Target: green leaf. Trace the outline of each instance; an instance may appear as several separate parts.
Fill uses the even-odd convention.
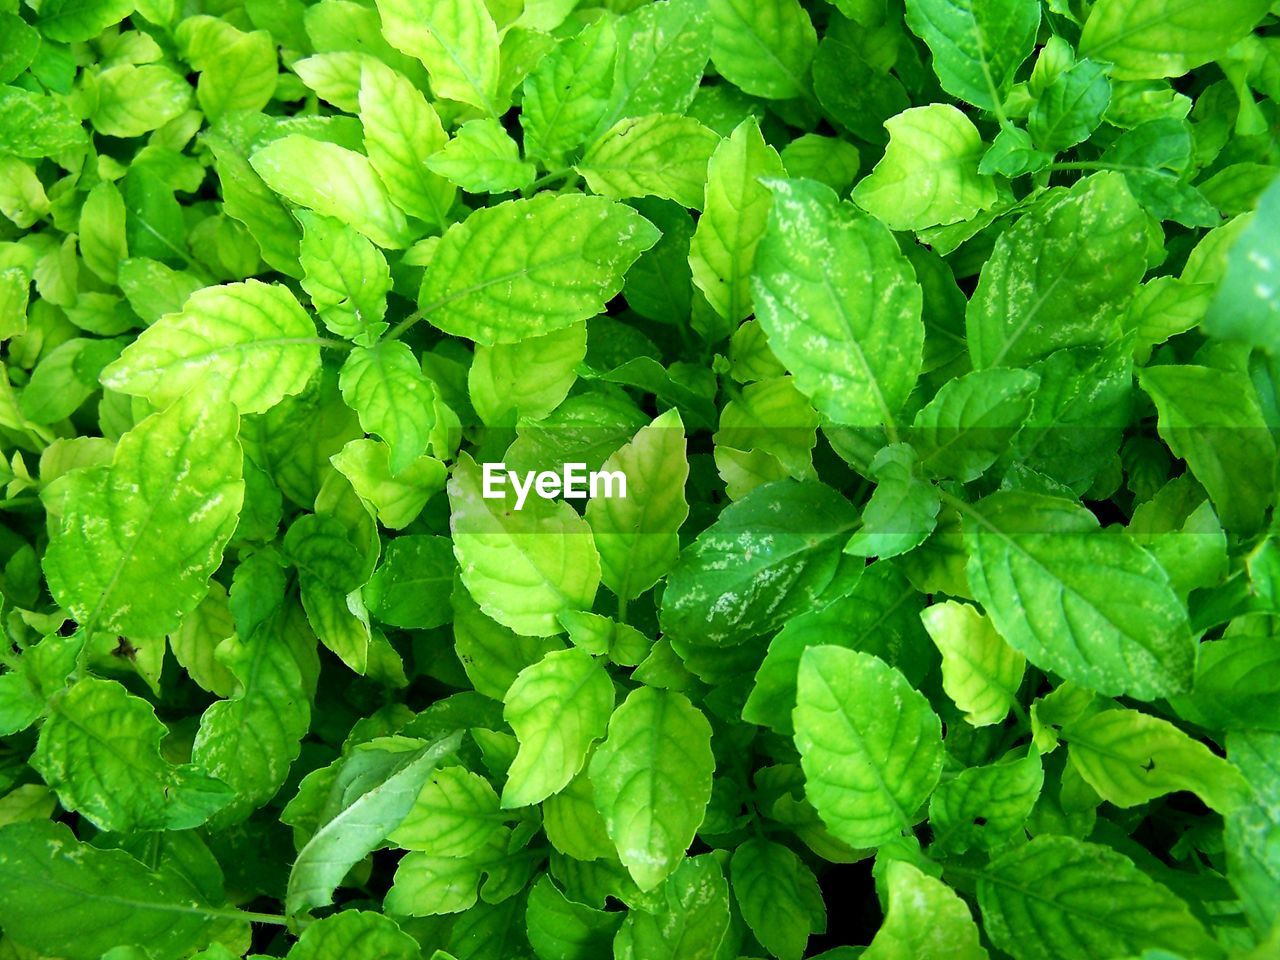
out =
[[[459,658],[468,677],[477,691],[500,702],[521,669],[539,661],[548,651],[563,649],[563,642],[555,637],[529,636],[518,634],[487,616],[461,585],[453,593],[454,640]]]
[[[967,904],[946,884],[905,861],[892,859],[884,866],[883,879],[886,890],[887,908],[884,922],[863,955],[868,960],[987,960],[988,954],[979,941],[978,929]]]
[[[663,113],[682,115],[693,100],[710,54],[712,34],[711,19],[705,5],[697,0],[661,0],[641,6],[618,22],[618,50],[608,104],[595,130],[596,137],[624,118]]]
[[[817,880],[804,862],[785,846],[759,838],[745,841],[734,852],[731,862],[731,875],[734,894],[746,922],[762,945],[779,960],[801,960],[811,934],[824,932],[826,925],[825,905]]]
[[[484,499],[480,467],[466,454],[462,454],[448,486],[451,513],[450,527],[463,582],[484,613],[515,632],[532,636],[548,636],[563,632],[556,615],[565,610],[590,609],[601,577],[600,560],[587,523],[567,503],[532,497],[518,511],[509,485],[504,485],[504,499]]]
[[[933,485],[915,478],[916,454],[908,444],[893,444],[881,449],[867,470],[877,485],[862,513],[862,525],[845,546],[844,553],[865,557],[892,557],[912,550],[926,539],[933,530],[940,505],[939,494]]]
[[[39,30],[49,40],[72,43],[90,40],[111,26],[118,23],[133,12],[135,7],[135,0],[52,0],[40,8]]]
[[[243,496],[242,455],[236,438],[238,419],[230,405],[191,392],[164,411],[148,417],[119,439],[111,463],[67,474],[58,486],[65,506],[51,523],[50,542],[42,563],[52,595],[90,635],[97,631],[141,638],[171,633],[206,595],[208,579],[222,561],[223,548],[235,528]]]
[[[122,850],[102,848],[78,841],[65,824],[40,820],[0,827],[0,865],[10,882],[0,887],[0,923],[11,940],[41,954],[76,960],[95,960],[116,946],[145,942],[152,960],[179,960],[217,936],[232,932],[221,918],[236,912],[209,907],[187,878],[175,870],[153,871]]]
[[[463,124],[448,143],[426,160],[428,169],[472,193],[502,193],[523,189],[533,182],[536,172],[535,166],[520,159],[519,148],[496,118],[480,118]]]
[[[249,159],[252,168],[270,189],[291,202],[345,222],[381,247],[402,249],[412,242],[414,234],[367,157],[341,146],[299,134],[291,134],[271,142],[254,152]]]
[[[1277,734],[1254,731],[1232,733],[1228,739],[1228,753],[1231,761],[1245,776],[1254,792],[1251,802],[1236,809],[1226,818],[1224,836],[1228,877],[1239,896],[1243,910],[1252,928],[1262,936],[1274,930],[1276,921],[1273,905],[1280,888],[1280,858],[1276,854],[1280,823],[1276,805],[1280,795],[1280,772],[1277,768]]]
[[[386,898],[384,908],[392,914],[420,917],[462,913],[475,905],[483,878],[487,873],[492,878],[501,871],[507,850],[508,832],[504,827],[480,850],[467,857],[443,857],[417,852],[409,852],[398,862],[393,885]]]
[[[995,368],[975,371],[946,382],[930,402],[917,413],[912,424],[911,437],[924,468],[935,476],[952,478],[965,482],[977,479],[1000,457],[1027,419],[1039,378],[1029,371]]]
[[[710,160],[706,173],[705,204],[689,247],[689,261],[694,282],[720,316],[731,323],[738,323],[752,313],[750,282],[758,247],[767,227],[771,200],[770,192],[759,182],[761,178],[782,177],[785,172],[777,152],[764,140],[757,122],[752,117],[739,125],[730,136],[720,142]]]
[[[350,441],[337,453],[330,457],[332,463],[347,479],[360,497],[376,509],[379,522],[389,529],[396,530],[406,527],[418,516],[434,494],[444,489],[448,470],[442,462],[430,457],[423,457],[403,469],[393,477],[390,468],[390,451],[385,443],[365,438]]]
[[[271,35],[265,30],[242,32],[229,23],[211,16],[199,15],[182,20],[174,34],[185,57],[200,74],[196,92],[201,109],[212,121],[235,111],[255,111],[264,109],[275,93],[278,69],[276,47]]]
[[[635,908],[629,911],[614,941],[614,960],[715,960],[730,931],[730,909],[728,885],[714,856],[704,855],[683,861],[652,900],[652,909]]]
[[[389,836],[391,841],[401,848],[430,853],[433,857],[454,858],[469,857],[492,843],[503,831],[498,796],[484,778],[459,766],[448,766],[435,772],[422,788],[406,816]]]
[[[1118,321],[1125,304],[1136,289],[1146,269],[1146,216],[1133,198],[1119,173],[1100,173],[1078,182],[1070,191],[1058,194],[1037,210],[1026,214],[999,237],[966,313],[969,352],[975,368],[1025,365],[1064,347],[1107,344],[1118,338]]]
[[[385,329],[386,296],[391,287],[391,277],[385,258],[375,246],[354,230],[338,221],[299,210],[296,215],[304,227],[299,257],[304,273],[302,284],[325,326],[337,336],[366,340],[379,336]]]
[[[379,960],[419,960],[421,953],[418,943],[391,920],[379,914],[360,910],[345,910],[309,924],[287,954],[288,960],[358,960],[375,957]]]
[[[1034,0],[907,0],[907,24],[914,33],[926,42],[933,55],[933,68],[946,92],[986,110],[999,110],[1013,82],[1014,74],[1033,50],[1041,16],[1040,4]]]
[[[1087,59],[1076,63],[1060,73],[1037,100],[1029,114],[1029,130],[1037,148],[1050,153],[1059,152],[1084,141],[1097,129],[1110,102],[1111,90],[1103,66]]]
[[[829,189],[809,181],[773,181],[774,203],[766,233],[758,249],[752,291],[758,319],[767,335],[770,348],[795,377],[798,388],[833,422],[855,426],[891,425],[919,376],[922,355],[921,292],[911,267],[886,227],[838,202]]]
[[[719,74],[748,94],[774,99],[789,99],[804,96],[808,90],[807,72],[817,49],[817,36],[808,14],[797,0],[769,0],[754,4],[738,0],[713,0],[708,4],[712,20],[712,60]]]
[[[998,849],[1021,835],[1028,818],[1040,795],[1045,775],[1038,753],[1033,749],[1026,757],[965,769],[938,787],[930,801],[929,814],[934,833],[933,845],[941,851],[959,853],[971,848]]]
[[[320,351],[314,325],[286,287],[251,280],[201,289],[190,296],[180,312],[166,315],[142,333],[101,375],[104,387],[144,398],[159,406],[173,401],[194,389],[216,388],[245,414],[264,412],[285,397],[300,393],[320,367]]]
[[[995,205],[999,197],[993,179],[978,172],[984,146],[977,128],[959,109],[943,103],[908,109],[885,122],[890,139],[884,155],[871,174],[860,181],[851,195],[854,202],[894,230],[914,230],[971,219],[978,213]]]
[[[719,647],[729,646],[776,629],[797,613],[813,608],[836,578],[843,542],[855,523],[854,507],[834,490],[820,483],[783,480],[761,486],[723,510],[718,520],[685,549],[670,576],[662,598],[661,621],[664,633]]]
[[[1181,0],[1169,3],[1158,0],[1100,0],[1090,10],[1080,42],[1080,54],[1113,64],[1112,75],[1118,79],[1142,79],[1181,76],[1194,67],[1223,56],[1230,47],[1248,34],[1268,10],[1267,0],[1226,0],[1222,3],[1209,5]]]
[[[359,97],[359,114],[364,134],[364,146],[370,162],[394,204],[406,213],[439,227],[446,226],[456,191],[454,186],[428,170],[425,160],[445,145],[447,138],[436,111],[417,88],[403,75],[371,58],[366,58],[362,63]]]
[[[529,940],[540,960],[590,960],[610,953],[616,931],[624,919],[622,914],[594,909],[567,898],[549,877],[544,876],[533,885],[529,896],[526,919]]]
[[[1225,527],[1246,532],[1257,529],[1274,497],[1275,444],[1261,413],[1252,384],[1239,373],[1191,365],[1151,367],[1138,372],[1139,383],[1157,405],[1159,433],[1175,456],[1185,459],[1196,478],[1207,491]]]
[[[310,724],[311,712],[301,670],[287,639],[289,615],[279,610],[246,636],[233,636],[219,645],[218,656],[236,679],[237,689],[232,698],[216,702],[203,713],[192,749],[192,761],[236,791],[234,802],[214,816],[214,830],[242,820],[272,798],[285,780]],[[261,589],[260,581],[250,581],[242,589]],[[243,563],[237,572],[247,569]]]
[[[627,479],[627,496],[618,498],[598,497],[588,502],[586,514],[600,558],[602,581],[624,601],[638,597],[674,567],[679,553],[678,532],[688,515],[685,486],[689,471],[684,426],[677,410],[671,409],[640,429],[633,438],[605,460],[601,471],[620,471]]]
[[[832,646],[813,646],[801,656],[797,685],[797,705],[794,713],[795,737],[806,779],[805,794],[833,835],[854,847],[877,846],[909,829],[940,778],[943,756],[940,722],[925,699],[897,670],[875,656]]]
[[[187,829],[198,826],[233,799],[231,789],[191,765],[174,766],[160,756],[159,745],[167,731],[147,702],[131,695],[116,681],[86,678],[75,683],[49,703],[50,716],[42,727],[32,762],[66,809],[75,811],[104,831]]]
[[[654,196],[673,200],[687,207],[702,208],[708,164],[720,141],[718,136],[695,119],[667,114],[651,114],[641,117],[621,120],[592,145],[576,168],[594,192],[615,199]]]
[[[380,343],[372,347],[355,347],[342,366],[339,382],[344,401],[357,412],[363,429],[382,438],[390,448],[389,465],[392,477],[411,465],[426,453],[435,423],[434,386],[425,376],[413,351],[404,343],[394,341]]]
[[[596,750],[588,768],[595,801],[620,858],[641,890],[654,890],[677,869],[703,819],[711,794],[712,775],[715,765],[710,746],[711,728],[703,714],[680,693],[643,687],[633,691],[613,713],[605,740]]]
[[[162,126],[182,114],[191,104],[191,89],[182,77],[167,67],[153,64],[138,67],[126,63],[103,71],[92,79],[96,95],[96,103],[89,118],[96,132],[115,137],[139,137]]]
[[[452,734],[404,755],[407,759],[383,779],[369,787],[320,826],[299,853],[290,870],[286,902],[288,913],[297,915],[332,902],[334,892],[350,868],[376,848],[406,817],[422,788],[442,759],[457,750],[460,734]]]
[[[15,87],[5,86],[0,89],[0,142],[4,142],[6,152],[14,156],[38,159],[81,147],[86,141],[86,134],[80,122],[62,102]]]
[[[501,424],[524,418],[539,420],[547,416],[563,401],[576,380],[587,349],[587,324],[577,324],[541,336],[531,337],[512,343],[477,345],[467,378],[468,394],[477,413],[486,424]]]
[[[1105,957],[1127,957],[1158,946],[1183,955],[1218,957],[1223,954],[1182,900],[1143,873],[1128,859],[1109,848],[1065,836],[1039,836],[996,860],[984,870],[978,884],[978,898],[986,929],[994,945],[1021,960],[1052,957],[1068,960],[1094,960]]]
[[[1183,691],[1190,685],[1195,653],[1185,610],[1170,586],[1167,574],[1146,551],[1124,533],[1102,533],[1093,514],[1068,500],[1032,493],[1009,492],[994,494],[966,513],[965,530],[970,553],[967,569],[969,582],[1000,636],[1034,664],[1104,694],[1127,694],[1147,700]]]
[[[1211,808],[1227,815],[1249,799],[1249,787],[1237,769],[1168,721],[1131,710],[1104,710],[1065,727],[1062,733],[1070,745],[1069,756],[1072,764],[1103,799],[1121,807],[1132,807],[1171,792],[1185,789],[1195,793]]]
[[[567,154],[580,148],[600,123],[609,105],[618,45],[616,22],[613,18],[601,17],[558,46],[536,66],[524,83],[520,122],[523,130],[526,156],[560,164]]]
[[[499,35],[493,19],[482,0],[443,0],[425,6],[408,0],[377,0],[384,35],[393,46],[423,62],[431,76],[432,86],[438,96],[467,103],[496,116],[499,79]]]
[[[514,200],[478,211],[446,232],[434,254],[419,296],[423,315],[440,330],[484,344],[511,343],[559,330],[595,316],[621,290],[624,271],[659,238],[657,230],[628,207],[596,196],[542,194],[530,200]]]
[[[388,543],[383,561],[363,589],[362,594],[371,615],[380,622],[407,629],[431,629],[449,621],[453,615],[449,604],[457,568],[451,542],[443,536],[407,535],[395,538]]]
[[[575,647],[546,654],[541,661],[522,670],[504,696],[504,717],[515,732],[521,746],[510,768],[502,796],[502,806],[509,809],[534,804],[563,789],[583,766],[592,742],[604,736],[614,705],[614,687],[606,671],[585,650]]]
[[[1203,324],[1205,331],[1212,337],[1245,342],[1274,354],[1280,353],[1280,340],[1277,336],[1277,315],[1280,311],[1280,280],[1276,276],[1280,259],[1280,243],[1267,227],[1280,213],[1280,179],[1276,179],[1260,197],[1255,215],[1228,250],[1225,276],[1217,289]]]

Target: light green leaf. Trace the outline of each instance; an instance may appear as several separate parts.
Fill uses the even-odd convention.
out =
[[[1227,815],[1249,799],[1249,787],[1239,770],[1168,721],[1129,709],[1102,710],[1064,728],[1063,735],[1068,742],[1070,762],[1103,799],[1120,807],[1131,807],[1175,791],[1187,790],[1196,794],[1212,809]]]
[[[1274,905],[1280,892],[1280,808],[1280,766],[1276,763],[1280,753],[1280,735],[1269,731],[1232,732],[1227,741],[1229,759],[1243,774],[1253,789],[1252,802],[1238,808],[1226,818],[1224,835],[1228,876],[1239,897],[1251,927],[1262,936],[1275,929],[1277,920]]]
[[[529,200],[515,200],[479,210],[448,230],[438,245],[418,298],[425,317],[440,330],[484,344],[511,343],[559,330],[595,316],[621,290],[624,271],[659,238],[658,230],[629,208],[602,197],[544,194]]]
[[[577,378],[577,369],[587,351],[587,325],[583,323],[516,342],[477,346],[467,377],[468,394],[481,420],[487,424],[510,424],[522,418],[540,420],[552,412],[565,398]]]
[[[484,613],[515,632],[532,636],[551,636],[563,631],[556,615],[564,610],[589,609],[601,578],[600,558],[591,537],[591,528],[566,502],[530,497],[519,511],[514,508],[515,497],[510,484],[503,485],[504,499],[484,499],[480,467],[465,452],[460,457],[448,486],[451,513],[450,528],[463,582]]]
[[[411,0],[377,0],[384,35],[393,47],[423,62],[431,77],[433,90],[438,96],[467,103],[491,115],[498,113],[497,104],[499,76],[499,36],[494,20],[482,0],[435,0],[430,4],[415,3]]]
[[[320,351],[315,326],[286,287],[253,280],[200,289],[188,298],[181,312],[167,315],[145,330],[101,376],[104,387],[144,398],[159,406],[172,402],[190,390],[215,388],[239,408],[242,414],[261,413],[287,397],[301,392],[320,366]]]
[[[1039,382],[1038,377],[1029,371],[996,368],[971,372],[946,382],[930,402],[916,414],[911,430],[912,443],[920,454],[922,466],[936,476],[953,478],[965,482],[975,480],[1005,452],[1030,413],[1033,395]]]
[[[148,702],[131,695],[116,681],[85,677],[49,702],[49,717],[43,725],[31,762],[57,794],[64,808],[77,812],[103,831],[189,829],[200,825],[234,798],[231,789],[191,765],[173,766],[159,754],[160,742],[167,732]]]
[[[1197,66],[1225,55],[1229,48],[1247,35],[1268,10],[1268,0],[1230,0],[1209,4],[1188,0],[1099,0],[1090,10],[1080,42],[1081,55],[1113,63],[1112,75],[1118,79],[1142,79],[1180,76]]]
[[[773,377],[745,386],[741,393],[722,407],[718,431],[712,437],[716,467],[726,484],[726,491],[731,499],[740,499],[761,484],[786,477],[802,480],[816,479],[812,460],[820,418],[805,396],[797,390],[791,377]]]
[[[817,48],[817,36],[808,14],[797,0],[766,0],[755,4],[742,0],[713,0],[708,4],[712,20],[712,60],[719,74],[748,94],[774,99],[789,99],[804,96],[809,88],[807,73]]]
[[[596,808],[593,789],[586,767],[563,790],[544,801],[542,807],[544,827],[548,839],[557,850],[578,861],[613,860],[616,855],[614,846],[608,835],[604,821]]]
[[[169,647],[175,658],[193,680],[204,689],[220,697],[231,697],[237,681],[231,671],[215,657],[215,648],[234,633],[235,625],[229,608],[226,589],[214,580],[208,584],[208,593],[193,610],[184,617],[179,628],[168,635]]]
[[[425,161],[445,145],[447,138],[436,111],[411,81],[373,58],[363,60],[359,94],[359,114],[364,133],[364,144],[369,160],[395,205],[408,214],[442,228],[449,222],[448,213],[456,193],[454,186],[428,170]]]
[[[576,168],[594,192],[617,200],[650,195],[673,200],[686,207],[700,209],[703,203],[708,163],[720,141],[718,136],[695,119],[667,114],[652,114],[621,120],[592,145]]]
[[[641,890],[656,889],[680,864],[704,816],[711,794],[712,775],[715,765],[710,746],[711,728],[704,715],[680,693],[643,687],[634,690],[612,715],[606,740],[597,748],[588,770],[596,804],[621,860]]]
[[[301,850],[290,871],[286,902],[288,913],[295,915],[332,903],[334,892],[350,868],[376,848],[401,822],[412,808],[418,794],[441,760],[456,751],[461,735],[456,733],[404,754],[405,761],[379,782],[370,786],[320,826]]]
[[[3,86],[0,90],[0,141],[5,144],[6,153],[19,157],[39,159],[80,147],[86,142],[86,133],[79,120],[65,104],[48,96],[42,96],[17,87]]]
[[[386,296],[391,287],[390,270],[382,254],[369,240],[339,221],[300,210],[296,215],[304,227],[299,258],[304,271],[302,284],[325,326],[336,335],[352,339],[370,340],[385,331]]]
[[[42,563],[51,593],[89,635],[97,631],[144,638],[171,633],[206,595],[208,578],[221,563],[223,548],[235,528],[243,497],[242,454],[236,438],[238,419],[230,405],[192,392],[162,412],[149,416],[119,439],[111,464],[66,474],[58,486],[65,507],[51,524],[50,542]]]
[[[944,690],[973,726],[985,726],[1001,722],[1008,714],[1022,680],[1025,664],[1023,655],[1009,647],[992,626],[990,620],[972,606],[954,600],[929,606],[920,616],[942,657],[942,676]]]
[[[367,615],[358,591],[372,572],[372,560],[366,561],[349,535],[348,528],[335,517],[317,514],[302,514],[291,525],[283,540],[284,556],[298,569],[301,600],[309,621],[319,639],[356,673],[363,675],[367,671],[371,633]]]
[[[522,189],[531,184],[536,174],[535,165],[521,160],[518,146],[498,120],[493,118],[480,118],[463,124],[444,147],[430,156],[426,162],[428,169],[472,193],[503,193]]]
[[[339,382],[344,401],[357,412],[363,429],[382,438],[390,448],[389,467],[393,477],[425,455],[435,423],[435,386],[425,377],[411,347],[399,341],[386,341],[369,348],[355,347],[342,366]]]
[[[797,685],[797,705],[794,712],[795,738],[806,780],[805,794],[833,835],[854,847],[870,847],[886,842],[912,826],[919,811],[939,781],[943,757],[940,721],[922,694],[912,688],[902,673],[873,655],[826,645],[807,648],[801,657]]]
[[[118,23],[133,12],[136,4],[133,0],[52,0],[41,6],[38,24],[41,33],[49,40],[72,43],[90,40],[111,26]]]
[[[412,242],[414,234],[367,157],[339,145],[298,134],[291,134],[269,143],[252,154],[249,159],[252,168],[272,190],[291,202],[345,222],[383,248],[402,249]]]
[[[343,910],[307,926],[287,954],[287,960],[362,960],[375,957],[379,960],[420,960],[421,950],[417,942],[387,917],[372,912],[356,910]]]
[[[970,553],[967,569],[969,582],[1001,637],[1035,664],[1106,695],[1127,694],[1146,700],[1185,691],[1190,684],[1195,654],[1185,610],[1156,561],[1123,532],[1102,532],[1093,514],[1068,500],[1032,493],[1006,492],[988,497],[966,514],[965,531]]]
[[[469,857],[492,843],[503,831],[498,796],[485,778],[458,766],[448,766],[435,772],[422,788],[405,818],[389,836],[390,840],[401,848],[429,853],[433,857],[452,858]]]
[[[476,904],[480,884],[485,874],[501,871],[507,852],[507,845],[510,831],[502,827],[483,848],[466,857],[442,857],[414,851],[407,854],[398,862],[393,884],[384,902],[384,909],[393,914],[419,917],[461,913]]]
[[[886,888],[887,907],[884,922],[863,955],[864,960],[988,960],[988,953],[980,943],[978,929],[967,904],[946,884],[905,861],[891,860],[884,865],[883,882]]]
[[[541,61],[524,82],[521,118],[526,155],[560,164],[566,155],[582,146],[597,127],[609,106],[618,42],[616,21],[609,17],[602,17],[574,36],[564,41]]]
[[[906,17],[909,28],[926,42],[933,54],[933,68],[946,92],[986,110],[999,110],[1012,84],[1015,73],[1034,48],[1041,15],[1041,4],[1035,0],[908,0]]]
[[[1104,345],[1118,338],[1120,316],[1146,270],[1146,215],[1131,195],[1121,174],[1109,172],[1092,175],[1025,216],[999,236],[965,315],[969,352],[975,368],[1025,365],[1063,347]]]
[[[1263,522],[1265,511],[1273,501],[1275,489],[1275,442],[1260,410],[1253,385],[1245,374],[1192,365],[1150,367],[1138,372],[1139,385],[1150,395],[1158,410],[1158,432],[1175,456],[1185,459],[1192,472],[1206,490],[1226,528],[1251,533]]]
[[[278,65],[275,40],[266,30],[242,32],[226,21],[212,16],[198,15],[184,18],[175,30],[175,37],[186,60],[200,73],[196,93],[201,109],[212,122],[233,111],[258,111],[267,106],[276,90]]]
[[[959,109],[946,103],[910,108],[884,122],[891,139],[881,160],[870,174],[859,182],[852,193],[853,201],[894,230],[915,230],[972,219],[976,214],[995,205],[998,199],[994,179],[980,174],[978,168],[985,146],[976,127]]]
[[[116,137],[138,137],[157,129],[182,114],[190,106],[192,89],[183,78],[166,66],[152,64],[136,67],[127,63],[106,69],[90,79],[96,94],[96,102],[89,119],[98,133]]]
[[[627,497],[597,497],[588,502],[586,514],[599,552],[603,582],[623,600],[635,599],[672,568],[679,553],[678,531],[689,514],[684,489],[688,474],[684,425],[677,410],[671,409],[654,420],[603,462],[602,471],[620,471],[627,479]]]
[[[922,295],[911,267],[886,227],[838,201],[829,189],[810,181],[773,181],[774,203],[767,232],[757,252],[752,291],[758,318],[774,351],[818,410],[836,423],[857,426],[891,425],[915,383],[921,366],[923,327],[920,319]]]
[[[720,866],[712,854],[684,860],[646,906],[630,909],[614,941],[613,957],[617,960],[715,960],[731,927],[729,891]]]
[[[762,178],[785,176],[783,166],[776,151],[765,142],[757,122],[752,118],[746,120],[718,145],[707,167],[704,206],[690,245],[689,260],[694,282],[720,316],[731,323],[737,323],[752,314],[750,280],[759,244],[766,230],[771,202],[770,192],[758,181]]]
[[[247,923],[233,927],[222,918],[235,912],[209,907],[187,877],[175,870],[152,871],[122,850],[102,848],[77,840],[66,824],[44,821],[10,824],[0,830],[0,867],[9,881],[0,887],[0,923],[11,940],[43,955],[78,960],[97,960],[107,951],[124,944],[145,943],[151,960],[178,960],[220,935],[247,935]]]
[[[520,749],[510,768],[502,796],[502,807],[508,809],[534,804],[563,789],[582,768],[592,743],[604,735],[615,703],[613,684],[606,670],[581,648],[575,647],[547,654],[541,661],[522,670],[504,696],[504,717],[520,741]]]
[[[386,443],[366,438],[351,441],[329,459],[347,479],[360,497],[376,509],[379,522],[388,529],[399,530],[411,524],[435,493],[444,489],[447,477],[447,468],[442,462],[431,457],[422,457],[393,475],[390,468],[390,451]]]
[[[812,609],[836,577],[843,544],[856,519],[853,506],[835,491],[815,481],[801,483],[783,480],[761,486],[726,508],[716,522],[687,547],[669,577],[662,599],[661,622],[664,633],[708,645],[725,648],[776,629],[797,613]]]
[[[978,897],[985,928],[994,946],[1021,960],[1052,957],[1070,960],[1129,957],[1152,947],[1163,947],[1181,955],[1215,958],[1223,954],[1184,902],[1113,849],[1063,836],[1045,835],[1034,839],[989,864],[978,881]]]
[[[564,648],[563,642],[556,637],[527,636],[516,633],[484,614],[465,589],[459,586],[452,596],[454,640],[458,656],[469,679],[477,691],[500,702],[521,670],[538,661],[548,652]]]
[[[808,866],[787,847],[764,839],[754,838],[742,843],[733,853],[730,869],[734,894],[746,922],[762,945],[779,960],[801,960],[811,934],[824,932],[826,925],[826,909],[817,880]]]

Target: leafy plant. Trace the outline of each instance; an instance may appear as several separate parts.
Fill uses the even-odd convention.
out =
[[[5,487],[0,528],[0,958],[348,960],[731,960],[1264,959],[1280,953],[1280,557],[1274,517],[1280,400],[1280,8],[1268,0],[248,0],[0,0],[0,439]],[[572,475],[605,484],[586,501]]]

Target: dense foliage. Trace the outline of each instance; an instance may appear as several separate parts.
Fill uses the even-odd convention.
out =
[[[302,960],[736,960],[983,960],[1264,960],[1280,956],[1280,545],[1273,519],[1280,403],[1280,6],[1265,0],[265,0],[0,0],[0,422],[5,488],[0,539],[0,960],[222,960],[253,953]],[[627,480],[584,501],[515,483],[570,463]],[[483,495],[500,462],[505,496]]]

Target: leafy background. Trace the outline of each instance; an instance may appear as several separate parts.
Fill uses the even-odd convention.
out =
[[[1280,956],[1280,553],[1270,531],[1280,406],[1280,187],[1276,183],[1280,37],[1269,0],[662,0],[190,0],[0,0],[0,298],[4,669],[0,680],[0,958],[205,957],[718,960],[753,958],[1253,958]],[[483,462],[531,471],[578,461],[628,474],[625,500],[497,502],[478,497]]]

